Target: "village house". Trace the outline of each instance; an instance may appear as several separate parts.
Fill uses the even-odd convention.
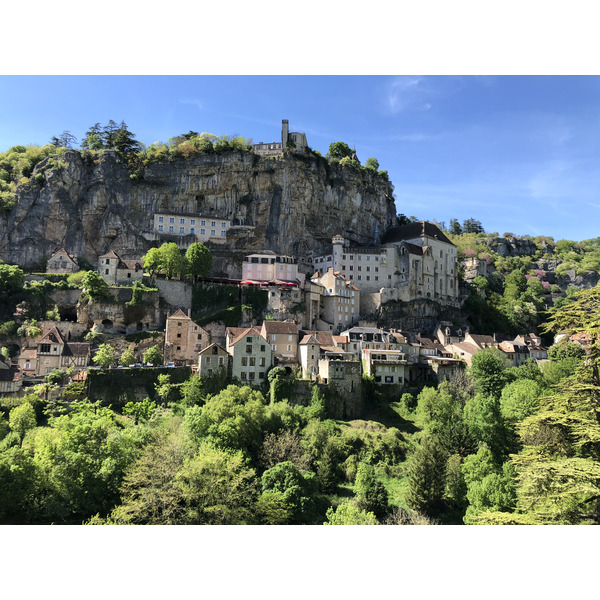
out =
[[[36,349],[24,349],[19,356],[19,365],[24,375],[32,375],[39,376],[46,375],[55,369],[65,371],[70,367],[84,368],[88,365],[90,356],[90,344],[86,342],[67,342],[55,325],[38,339]],[[34,363],[35,367],[32,373]]]
[[[548,348],[542,345],[542,340],[537,334],[529,333],[530,334],[525,334],[515,337],[514,342],[518,344],[527,346],[530,354],[530,358],[537,361],[543,361],[548,359]]]
[[[305,275],[298,272],[298,262],[296,258],[282,255],[278,255],[271,251],[265,251],[245,256],[242,263],[242,282],[258,283],[265,282],[271,282],[282,285],[290,284],[301,287],[304,285]]]
[[[502,341],[499,345],[499,349],[508,357],[511,366],[520,366],[530,359],[531,357],[529,349],[526,345],[522,345],[511,341]]]
[[[198,359],[198,353],[205,348],[211,343],[210,334],[192,320],[188,310],[187,316],[180,308],[171,315],[167,317],[166,322],[164,349],[164,363],[173,362],[179,365],[193,365],[197,363]]]
[[[270,343],[273,351],[274,364],[285,363],[298,363],[298,344],[299,330],[297,322],[285,322],[264,320],[261,329],[261,336]]]
[[[109,285],[130,285],[135,281],[142,281],[143,277],[143,261],[136,259],[129,260],[121,258],[112,250],[98,258],[98,272]]]
[[[452,354],[453,357],[464,360],[469,367],[471,365],[472,357],[478,352],[482,349],[478,346],[472,343],[466,341],[455,344],[449,344],[445,346],[446,351]]]
[[[0,356],[0,394],[18,394],[21,389],[22,385],[21,372],[17,366],[5,361],[4,357]]]
[[[468,328],[461,326],[456,326],[447,321],[440,321],[435,328],[434,335],[443,346],[450,344],[455,344],[463,342],[465,340],[465,336],[468,331]]]
[[[231,362],[232,358],[224,347],[215,344],[211,344],[199,352],[198,357],[197,373],[202,377],[210,377],[223,370],[230,377],[231,367]]]
[[[80,270],[77,260],[74,255],[70,254],[63,247],[52,254],[47,262],[46,269],[46,273],[68,274],[76,272]]]
[[[343,276],[329,268],[325,274],[315,273],[311,278],[311,282],[323,287],[321,320],[325,322],[330,330],[338,332],[356,322],[360,316],[360,290]]]
[[[409,356],[401,350],[387,350],[371,349],[367,348],[362,351],[362,360],[364,372],[368,376],[373,377],[376,385],[398,385],[402,386],[407,382],[411,380],[409,361]]]
[[[313,331],[301,331],[301,340],[298,345],[299,360],[302,368],[302,377],[315,379],[319,372],[319,360],[324,357],[326,352],[347,352],[347,338],[343,336],[334,336],[331,332]]]
[[[229,342],[228,352],[232,355],[231,368],[231,374],[232,378],[240,380],[242,384],[262,384],[266,379],[266,374],[273,364],[273,353],[272,346],[261,333],[260,329],[256,327],[252,327],[243,330],[236,338]]]

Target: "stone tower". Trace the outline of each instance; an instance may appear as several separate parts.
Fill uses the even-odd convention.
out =
[[[282,141],[283,147],[285,150],[288,141],[289,133],[289,122],[287,119],[283,119],[282,122]]]
[[[344,248],[345,240],[342,235],[334,235],[332,239],[332,266],[335,273],[341,269],[343,249]]]

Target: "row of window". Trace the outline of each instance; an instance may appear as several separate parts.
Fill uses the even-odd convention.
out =
[[[243,371],[241,372],[240,373],[240,379],[243,381],[251,380],[251,381],[256,379],[256,373],[251,371],[247,373]],[[265,377],[265,372],[260,371],[262,372],[258,372],[258,379],[264,379]]]
[[[175,233],[175,228],[171,225],[168,229],[168,233]],[[195,235],[196,232],[195,227],[190,227],[189,233]],[[179,227],[179,234],[185,234],[185,227]],[[164,226],[159,224],[158,229],[159,233],[164,231]],[[202,228],[200,230],[200,235],[206,235],[206,229]],[[216,230],[212,229],[210,231],[210,236],[216,236]],[[226,230],[221,230],[220,234],[222,238],[226,236]]]
[[[248,357],[245,356],[241,357],[241,366],[256,366],[256,357]],[[259,357],[259,366],[263,367],[266,366],[266,358],[264,357]]]
[[[225,221],[221,221],[220,227],[223,229],[227,228],[227,224]],[[190,225],[196,225],[196,219],[190,218],[189,222]],[[158,216],[158,223],[164,223],[164,216]],[[185,218],[179,218],[179,223],[183,225],[187,222]],[[217,227],[217,221],[210,221],[210,227]],[[206,226],[207,220],[200,220],[200,226]],[[175,223],[175,217],[169,217],[169,223]]]

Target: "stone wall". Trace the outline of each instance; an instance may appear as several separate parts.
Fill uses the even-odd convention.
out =
[[[172,307],[175,307],[185,309],[191,308],[192,304],[192,287],[189,283],[182,281],[174,281],[156,277],[154,281],[153,285],[158,288],[161,298]]]

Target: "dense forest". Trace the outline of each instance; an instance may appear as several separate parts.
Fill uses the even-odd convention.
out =
[[[580,334],[585,347],[565,340],[551,349],[549,362],[540,367],[534,362],[508,369],[500,353],[488,348],[474,356],[471,368],[453,380],[399,396],[378,391],[367,379],[363,384],[368,406],[364,420],[345,421],[328,418],[325,399],[315,386],[309,406],[293,405],[286,397],[286,381],[281,369],[271,370],[267,387],[260,389],[228,384],[221,376],[203,380],[194,374],[182,384],[171,383],[168,375],[161,376],[152,399],[129,403],[118,410],[85,400],[83,389],[66,401],[45,400],[43,390],[18,399],[2,399],[0,406],[0,523],[231,524],[383,524],[460,523],[475,524],[598,523],[600,516],[600,396],[598,327],[600,316],[600,288],[574,293],[563,306],[553,309],[545,326],[549,331]]]

